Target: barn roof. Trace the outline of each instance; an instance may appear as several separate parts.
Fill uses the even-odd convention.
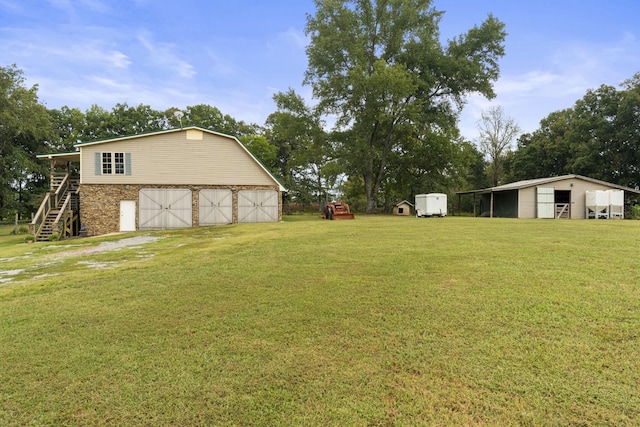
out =
[[[630,192],[640,194],[640,190],[615,184],[600,180],[575,174],[570,174],[561,176],[524,180],[515,182],[493,187],[483,189],[457,192],[456,194],[485,194],[487,193],[504,191],[515,190],[548,184],[559,181],[570,179],[577,179],[595,183]]]
[[[155,135],[184,131],[194,129],[204,132],[228,138],[235,142],[246,151],[251,158],[277,183],[281,191],[288,191],[285,187],[247,147],[235,136],[195,126],[186,126],[186,127],[166,129],[162,130],[150,131],[137,134],[99,139],[74,144],[76,152],[37,155],[36,157],[51,160],[56,159],[64,161],[80,161],[80,154],[79,149],[86,146],[101,144],[105,144],[118,141],[133,139]]]

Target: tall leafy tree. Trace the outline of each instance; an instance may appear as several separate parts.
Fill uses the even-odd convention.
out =
[[[265,135],[254,134],[252,135],[242,136],[238,138],[252,153],[259,161],[273,173],[277,174],[277,148],[269,142]]]
[[[595,90],[591,90],[574,105],[574,118],[572,123],[571,144],[575,154],[568,167],[573,172],[631,187],[640,186],[640,106],[640,73],[626,83],[623,90],[616,90],[613,86],[603,85]]]
[[[493,186],[495,186],[499,184],[504,174],[504,163],[508,153],[511,151],[512,144],[516,137],[520,133],[520,129],[513,118],[506,115],[502,107],[493,107],[482,113],[478,128],[480,134],[479,139],[479,143],[481,150],[486,157],[488,161],[487,173]]]
[[[278,175],[281,176],[289,190],[290,195],[300,202],[309,202],[319,197],[335,184],[335,180],[340,171],[336,164],[333,151],[333,145],[328,135],[324,132],[320,118],[317,112],[306,105],[303,99],[291,89],[286,92],[279,92],[273,96],[278,109],[268,117],[265,124],[267,138],[276,149]]]
[[[513,181],[562,175],[570,172],[569,162],[573,155],[573,150],[571,146],[572,132],[571,126],[573,114],[573,109],[566,109],[551,113],[540,122],[540,127],[532,133],[523,134],[518,138],[516,150],[505,160],[505,173],[508,180]]]
[[[37,92],[38,86],[26,87],[23,72],[14,65],[7,67],[0,67],[0,219],[16,211],[23,217],[34,209],[31,193],[43,193],[46,188],[46,167],[36,160],[36,154],[42,151],[51,134],[51,124],[45,107],[39,103]]]
[[[85,114],[77,108],[71,108],[64,106],[59,109],[52,109],[48,110],[54,129],[54,134],[48,143],[48,147],[51,152],[69,152],[74,150],[73,144],[82,141],[85,137],[85,131],[86,125],[85,118]]]
[[[498,59],[504,54],[504,25],[491,15],[480,25],[442,45],[440,41],[439,24],[443,13],[434,9],[430,0],[316,0],[316,15],[309,16],[306,30],[311,39],[307,51],[309,64],[304,81],[311,85],[322,112],[335,115],[338,129],[351,129],[350,138],[344,143],[348,152],[349,173],[361,176],[367,200],[367,211],[375,212],[381,187],[388,177],[390,159],[413,138],[437,135],[455,125],[457,113],[467,95],[477,92],[490,98],[494,96],[492,85],[499,75]]]

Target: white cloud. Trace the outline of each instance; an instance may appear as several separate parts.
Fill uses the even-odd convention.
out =
[[[295,47],[297,49],[304,50],[308,44],[309,40],[302,31],[298,30],[294,28],[290,27],[286,31],[279,33],[275,40],[276,44],[282,44]]]
[[[237,73],[236,66],[232,62],[227,59],[222,57],[210,48],[206,49],[206,56],[210,61],[208,67],[215,75],[220,76],[232,76]]]
[[[166,43],[152,43],[151,36],[148,32],[141,32],[137,38],[141,45],[145,48],[153,62],[177,73],[180,77],[189,79],[195,76],[197,73],[192,65],[178,57],[173,51],[176,47],[172,44]]]

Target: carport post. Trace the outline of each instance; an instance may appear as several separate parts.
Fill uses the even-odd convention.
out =
[[[490,218],[493,218],[494,199],[494,193],[495,192],[491,191],[490,202]]]

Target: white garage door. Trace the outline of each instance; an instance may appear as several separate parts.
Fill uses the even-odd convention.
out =
[[[187,228],[192,226],[192,192],[188,189],[141,189],[139,193],[139,229],[144,230],[177,228]]]
[[[231,190],[213,189],[204,189],[199,192],[199,225],[203,226],[212,225],[231,224],[233,219],[232,214],[232,206],[233,202]]]
[[[238,223],[278,222],[278,192],[271,190],[243,190],[238,192]]]

